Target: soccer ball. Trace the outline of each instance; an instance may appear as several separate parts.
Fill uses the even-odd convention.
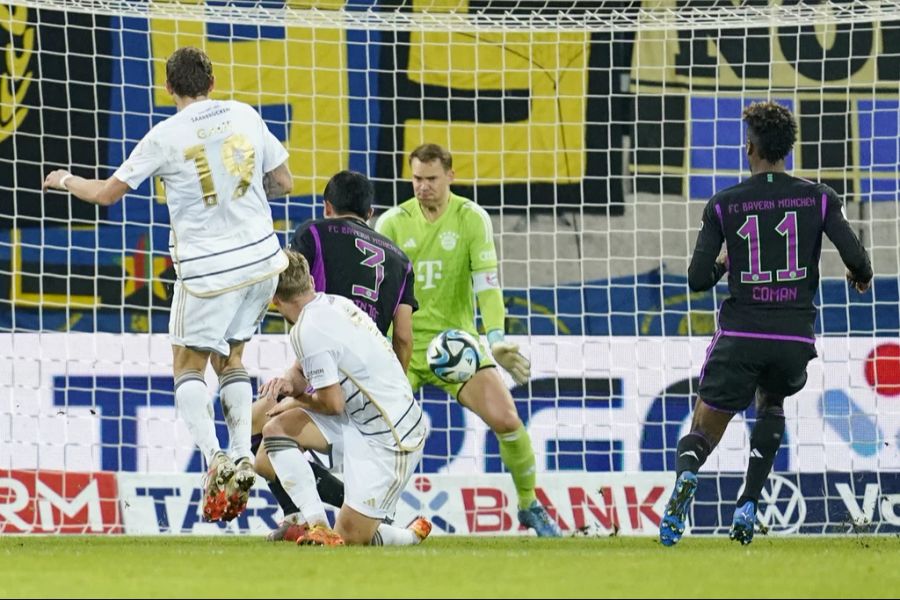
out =
[[[427,358],[429,367],[436,376],[447,383],[463,383],[469,380],[475,373],[480,362],[480,355],[478,342],[469,334],[462,330],[450,329],[442,332],[435,336],[430,343],[427,350]]]

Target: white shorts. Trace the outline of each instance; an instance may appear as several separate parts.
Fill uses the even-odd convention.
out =
[[[169,324],[170,341],[173,345],[211,351],[228,357],[230,349],[229,342],[244,342],[251,338],[265,314],[277,287],[278,275],[269,279],[241,288],[210,297],[198,297],[188,293],[179,279],[175,284]]]
[[[344,464],[345,504],[365,516],[376,519],[392,518],[399,498],[419,464],[423,455],[422,449],[411,452],[396,451],[368,441],[352,423],[343,424],[344,440]]]
[[[344,440],[342,428],[347,418],[343,415],[332,416],[301,409],[309,416],[328,443],[330,447],[327,453],[314,450],[307,450],[309,458],[332,473],[341,473],[343,469],[344,445]]]

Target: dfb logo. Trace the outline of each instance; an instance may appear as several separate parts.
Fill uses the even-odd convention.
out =
[[[415,495],[408,491],[404,491],[401,496],[402,500],[416,511],[427,517],[433,524],[446,532],[451,534],[456,532],[456,527],[437,512],[446,504],[449,499],[449,493],[445,490],[440,490],[427,501],[427,505]],[[431,482],[429,478],[424,476],[418,476],[414,481],[414,487],[421,495],[428,495],[432,488]],[[424,514],[423,509],[427,506],[429,514]]]
[[[796,533],[804,523],[806,516],[806,503],[798,485],[783,476],[776,474],[771,474],[768,481],[769,485],[762,490],[760,506],[760,522],[773,532],[782,533]]]

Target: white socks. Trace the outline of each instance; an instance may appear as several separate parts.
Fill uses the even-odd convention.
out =
[[[371,543],[373,545],[394,546],[417,545],[420,541],[419,537],[411,530],[407,528],[402,528],[382,523],[378,527]]]
[[[328,524],[324,506],[317,492],[315,476],[307,460],[296,441],[290,437],[274,436],[264,438],[263,443],[270,460],[282,486],[302,514],[304,519],[309,525],[322,524]]]
[[[246,457],[253,460],[251,448],[252,406],[252,390],[249,375],[245,369],[235,369],[226,372],[219,377],[219,394],[229,434],[232,458],[235,462]]]
[[[210,405],[206,383],[201,373],[197,371],[187,371],[175,380],[175,403],[179,417],[184,421],[196,444],[203,454],[208,465],[214,454],[220,450],[213,419],[209,409]]]

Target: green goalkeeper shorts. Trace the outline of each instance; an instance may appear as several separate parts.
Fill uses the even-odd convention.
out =
[[[433,385],[443,390],[458,400],[458,393],[465,383],[447,383],[436,376],[431,370],[428,365],[425,351],[420,348],[418,351],[414,350],[410,362],[407,375],[414,394],[424,385]],[[480,358],[478,370],[495,366],[494,362],[479,341],[479,350]]]

